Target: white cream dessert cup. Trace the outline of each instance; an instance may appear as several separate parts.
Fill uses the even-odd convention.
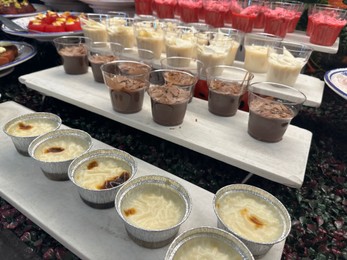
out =
[[[134,18],[126,18],[118,17],[116,18],[112,18],[107,21],[107,28],[108,40],[111,42],[117,43],[121,44],[124,48],[132,48],[136,46],[136,40],[134,32],[133,24],[134,22]]]
[[[100,14],[88,13],[86,18],[80,18],[81,25],[84,36],[90,38],[92,41],[97,42],[104,42],[108,41],[108,38],[106,26],[107,19],[110,17],[106,14]]]

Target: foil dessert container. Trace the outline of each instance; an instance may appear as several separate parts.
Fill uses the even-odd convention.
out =
[[[57,161],[45,160],[38,159],[36,153],[37,149],[42,145],[49,144],[49,142],[56,140],[64,140],[64,137],[67,141],[71,138],[78,141],[84,151],[83,150],[82,154],[90,150],[92,146],[92,139],[90,135],[86,132],[81,130],[75,129],[60,129],[45,134],[38,137],[31,142],[28,149],[28,152],[31,157],[37,161],[42,171],[47,178],[58,181],[69,180],[68,175],[68,168],[70,164],[78,155],[71,159],[61,160]]]
[[[29,156],[28,152],[28,148],[30,144],[33,140],[39,136],[40,135],[20,136],[9,132],[9,131],[11,127],[18,123],[39,120],[52,122],[53,126],[53,127],[52,131],[57,130],[61,125],[62,121],[60,117],[56,115],[51,113],[41,112],[34,112],[36,113],[31,113],[22,115],[14,118],[9,121],[4,125],[3,129],[4,133],[10,137],[15,147],[18,152],[19,153],[26,156]],[[42,134],[46,133],[48,131],[43,131]]]
[[[214,211],[217,217],[217,226],[222,229],[232,234],[241,240],[249,249],[255,257],[261,256],[265,254],[270,250],[272,246],[286,239],[290,231],[291,227],[291,221],[290,216],[287,210],[283,204],[276,198],[271,194],[266,191],[251,185],[243,184],[233,184],[224,187],[217,191],[214,197],[213,201],[213,205]],[[281,231],[279,235],[274,239],[270,241],[262,242],[253,240],[237,231],[229,225],[227,225],[221,216],[219,209],[221,207],[222,199],[233,194],[242,194],[256,198],[263,206],[268,207],[276,212],[278,217],[278,221],[281,226]],[[228,216],[230,220],[235,221],[235,216]],[[253,218],[259,217],[251,214],[250,214],[249,216],[253,221]],[[259,219],[254,219],[256,226],[257,224]],[[229,205],[229,207],[235,207],[235,205]],[[264,216],[260,214],[260,218],[264,218]],[[267,235],[264,231],[263,235]],[[240,202],[244,204],[246,203]]]
[[[123,222],[125,226],[126,231],[131,239],[140,246],[148,248],[159,248],[168,245],[176,236],[180,227],[188,218],[191,212],[192,204],[191,199],[186,189],[179,183],[167,177],[156,175],[149,175],[136,178],[128,182],[121,187],[116,195],[115,202],[115,207],[118,215]],[[157,229],[158,228],[144,228],[139,225],[130,222],[125,216],[126,210],[124,210],[124,204],[133,198],[135,193],[142,194],[145,189],[154,190],[157,185],[160,189],[164,189],[164,194],[173,194],[180,200],[180,209],[182,214],[178,222],[170,227]],[[159,207],[156,211],[160,211]]]
[[[137,172],[137,164],[133,157],[129,154],[121,150],[117,149],[99,149],[97,150],[90,151],[80,156],[73,160],[68,169],[68,177],[77,188],[79,194],[83,202],[90,206],[94,208],[100,208],[100,209],[113,207],[115,198],[117,192],[123,184],[129,181],[134,177]],[[129,178],[123,183],[113,187],[105,189],[93,189],[84,187],[75,182],[76,173],[80,167],[88,163],[92,163],[104,159],[110,159],[114,160],[118,163],[125,166],[130,169],[129,174]]]
[[[191,248],[194,242],[198,243],[202,241],[209,241],[214,246],[212,251],[216,251],[221,254],[218,256],[221,257],[223,253],[219,252],[218,247],[221,246],[226,252],[228,249],[233,253],[233,257],[240,259],[249,260],[253,260],[254,258],[252,254],[243,242],[242,242],[236,237],[230,233],[218,228],[205,226],[195,228],[188,230],[184,232],[174,239],[174,240],[170,245],[166,253],[165,260],[172,260],[179,255],[184,256],[183,251],[187,248]],[[206,244],[203,244],[202,247],[206,246]],[[196,254],[195,257],[199,257]],[[217,255],[214,257],[218,257]]]

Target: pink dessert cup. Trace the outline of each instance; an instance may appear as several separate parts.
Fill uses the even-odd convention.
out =
[[[259,7],[256,5],[249,5],[246,3],[242,1],[238,1],[231,5],[231,10],[230,10],[232,14],[231,16],[232,22],[232,28],[239,30],[243,32],[248,33],[252,32],[256,18],[257,18],[259,10]]]
[[[180,17],[181,21],[182,21],[186,23],[192,23],[199,22],[199,13],[202,9],[203,8],[203,4],[202,0],[178,0],[179,12]]]
[[[203,3],[205,19],[205,23],[212,26],[216,28],[220,27],[224,27],[224,23],[225,17],[226,16],[229,9],[230,0],[204,0]]]
[[[177,0],[154,0],[156,14],[159,19],[171,18],[175,18],[175,9],[177,5]]]
[[[135,13],[138,15],[152,15],[153,13],[152,4],[152,0],[135,0]]]

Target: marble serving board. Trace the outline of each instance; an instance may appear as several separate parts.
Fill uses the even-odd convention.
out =
[[[132,114],[123,114],[115,112],[112,108],[108,90],[105,85],[94,81],[91,69],[84,75],[66,75],[61,65],[53,68],[21,76],[19,80],[29,88],[33,89],[45,95],[59,99],[116,121],[185,147],[205,155],[211,157],[273,181],[292,187],[299,188],[303,184],[312,136],[312,132],[290,125],[287,130],[282,141],[275,143],[266,143],[258,141],[249,136],[247,132],[248,112],[238,111],[234,117],[219,117],[212,114],[208,111],[207,101],[194,98],[188,107],[183,124],[175,127],[167,127],[156,124],[152,119],[150,99],[146,93],[142,111]]]
[[[148,249],[140,247],[128,237],[124,227],[114,208],[100,210],[92,208],[83,203],[78,194],[77,190],[70,181],[53,181],[46,178],[41,171],[38,164],[31,158],[20,155],[15,149],[10,138],[0,131],[0,196],[6,200],[72,252],[82,259],[112,259],[125,260],[134,259],[149,260],[164,259],[168,246],[158,249]],[[216,227],[217,223],[212,204],[214,194],[160,169],[153,166],[139,159],[135,158],[138,165],[138,172],[136,177],[153,174],[169,177],[179,182],[188,190],[192,200],[192,213],[180,229],[179,233],[189,229],[201,226],[209,226]],[[0,103],[0,125],[2,129],[6,122],[15,117],[32,111],[14,102]],[[285,242],[285,240],[274,246],[266,255],[258,259],[271,260],[280,260]],[[104,148],[113,148],[93,138],[93,149]]]

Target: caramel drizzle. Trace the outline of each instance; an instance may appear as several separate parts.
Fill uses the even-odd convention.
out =
[[[90,170],[96,167],[98,167],[98,162],[94,160],[94,161],[91,162],[87,165],[87,169]]]
[[[26,124],[22,122],[21,122],[18,124],[19,128],[19,129],[24,130],[29,130],[33,128],[33,126],[28,124]]]
[[[134,208],[128,208],[130,209],[126,209],[125,208],[124,213],[127,218],[128,216],[136,214],[136,209]]]
[[[47,148],[44,152],[45,153],[59,153],[65,150],[64,148],[60,147],[49,147],[51,148]]]
[[[247,220],[253,224],[254,224],[256,229],[257,229],[261,228],[265,226],[265,222],[260,219],[255,215],[253,215],[249,213],[247,208],[243,208],[245,209],[240,210],[241,215]]]

